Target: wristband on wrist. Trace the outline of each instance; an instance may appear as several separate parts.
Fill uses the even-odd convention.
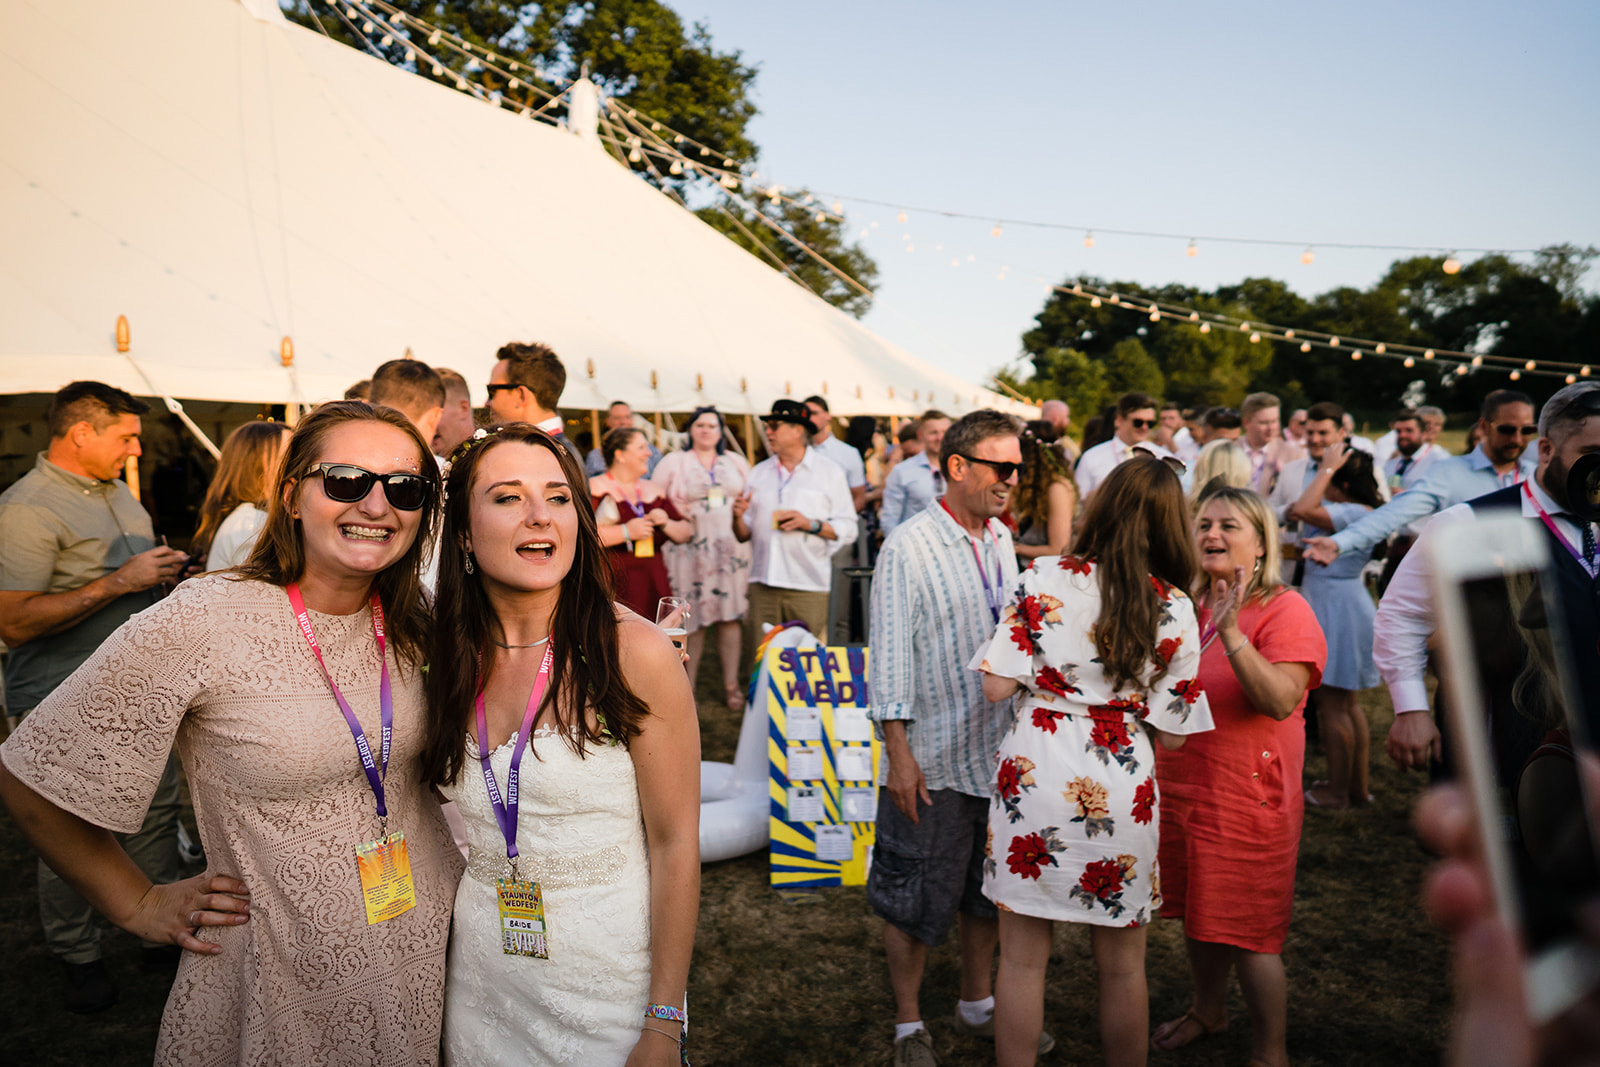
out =
[[[1228,649],[1224,644],[1225,657],[1231,658],[1251,644],[1247,636],[1241,640],[1239,644],[1232,649]]]
[[[680,1034],[676,1039],[679,1045],[681,1067],[689,1067],[686,1044],[687,1014],[685,1010],[668,1005],[651,1003],[645,1007],[645,1018],[647,1022],[641,1029],[654,1031],[665,1037],[672,1038],[670,1033],[649,1024],[648,1020],[659,1019],[680,1024]]]
[[[820,535],[824,523],[820,520],[813,520],[810,529],[810,533],[814,535]]]

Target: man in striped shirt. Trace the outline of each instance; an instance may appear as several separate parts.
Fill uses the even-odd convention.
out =
[[[886,756],[880,778],[877,835],[867,889],[868,904],[885,919],[886,954],[896,1003],[895,1065],[909,1067],[938,1063],[920,1010],[919,991],[929,947],[942,942],[959,911],[962,978],[954,1030],[994,1036],[990,972],[999,937],[995,908],[980,892],[995,752],[1010,715],[1009,701],[991,705],[984,700],[980,675],[963,667],[994,634],[1003,602],[1018,573],[1010,537],[1000,519],[1021,463],[1018,422],[992,409],[968,414],[948,428],[936,458],[947,486],[942,498],[899,525],[885,543],[875,571],[870,619],[869,716],[880,725]],[[1044,1034],[1041,1052],[1055,1043]]]

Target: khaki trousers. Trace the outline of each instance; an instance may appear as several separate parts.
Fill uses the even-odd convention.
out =
[[[793,620],[799,620],[824,644],[828,643],[828,619],[829,593],[794,590],[750,582],[748,588],[748,606],[743,622],[743,645],[741,658],[747,672],[754,667],[755,650],[763,638],[763,623],[769,623],[775,626]]]

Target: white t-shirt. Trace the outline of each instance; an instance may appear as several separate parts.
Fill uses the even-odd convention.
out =
[[[1114,435],[1111,439],[1087,450],[1079,460],[1075,473],[1075,479],[1082,499],[1087,499],[1114,468],[1126,460],[1136,450],[1143,450],[1161,459],[1173,454],[1149,440],[1130,445]]]
[[[770,457],[753,467],[745,488],[752,500],[744,518],[751,531],[752,559],[749,580],[772,587],[826,593],[832,582],[831,556],[856,540],[857,522],[852,497],[842,469],[809,446],[801,461],[792,472],[783,469],[777,457]],[[772,528],[772,515],[776,510],[792,510],[832,525],[837,538],[831,541],[804,531],[780,531]]]
[[[822,443],[811,446],[819,453],[837,464],[844,470],[848,486],[852,489],[866,485],[866,476],[863,458],[858,450],[831,434]]]
[[[212,542],[205,564],[208,571],[223,570],[239,566],[247,560],[266,521],[266,513],[251,503],[241,503],[222,522]]]

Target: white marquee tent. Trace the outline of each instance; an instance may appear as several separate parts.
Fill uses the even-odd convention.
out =
[[[308,403],[332,397],[408,347],[418,358],[464,372],[479,403],[495,349],[506,340],[545,340],[563,356],[570,374],[563,407],[593,409],[621,396],[643,411],[680,411],[713,402],[730,412],[763,412],[775,397],[826,393],[836,413],[908,414],[927,407],[1021,406],[921,362],[759,262],[616,163],[594,142],[443,88],[284,20],[271,0],[0,0],[0,223],[5,251],[0,288],[0,393],[51,392],[73,378],[98,378],[140,394],[222,401]],[[114,332],[119,314],[131,324],[131,351],[119,355]],[[279,360],[282,338],[293,338],[293,366]]]

